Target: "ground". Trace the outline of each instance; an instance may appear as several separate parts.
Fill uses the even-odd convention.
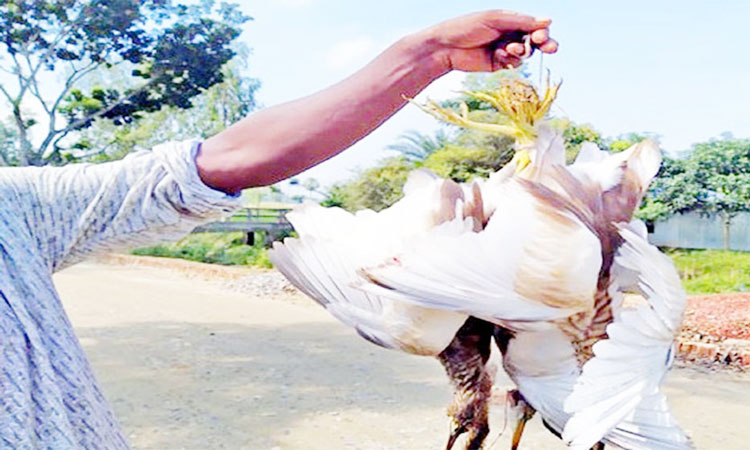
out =
[[[184,449],[301,449],[309,450],[442,449],[449,429],[445,409],[451,394],[440,365],[432,358],[416,357],[374,347],[329,316],[324,310],[298,294],[286,290],[274,272],[221,271],[225,279],[219,283],[214,268],[178,272],[172,269],[118,264],[82,263],[55,275],[61,296],[105,392],[135,449],[171,450]],[[670,373],[665,388],[676,417],[701,449],[745,450],[750,437],[746,419],[750,416],[750,376],[726,371],[715,372],[682,367]],[[523,438],[522,449],[563,449],[563,445],[544,429],[536,417]],[[492,410],[490,443],[503,428],[504,408],[499,405]],[[489,449],[508,449],[509,431]],[[500,373],[497,384],[510,387],[510,381]]]

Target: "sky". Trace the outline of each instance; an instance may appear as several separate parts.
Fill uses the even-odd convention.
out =
[[[535,80],[540,66],[550,70],[553,78],[564,82],[552,114],[591,125],[609,138],[631,132],[647,132],[657,134],[666,153],[675,155],[694,144],[730,132],[736,137],[750,137],[750,65],[746,30],[750,16],[750,1],[593,1],[534,0],[496,2],[472,0],[451,1],[403,0],[354,1],[338,0],[252,0],[240,2],[245,13],[253,17],[240,37],[252,50],[246,74],[262,81],[256,98],[266,107],[314,93],[348,76],[403,36],[449,18],[486,9],[499,8],[552,18],[551,35],[561,44],[558,54],[541,57],[537,53],[527,64]],[[300,179],[314,177],[324,185],[344,180],[391,153],[384,149],[408,129],[430,134],[440,124],[413,106],[407,106],[387,123],[342,154],[301,175]],[[435,99],[451,97],[460,87],[464,74],[456,71],[435,82],[422,94]]]

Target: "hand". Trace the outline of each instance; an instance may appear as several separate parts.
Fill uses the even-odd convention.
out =
[[[558,46],[557,42],[549,37],[549,19],[539,19],[529,16],[501,10],[494,10],[472,14],[447,21],[439,24],[419,33],[420,37],[435,46],[432,50],[440,60],[445,72],[452,70],[473,71],[495,71],[509,66],[518,67],[524,58],[530,55],[523,41],[523,37],[528,35],[531,48],[537,48],[546,53],[554,53]]]

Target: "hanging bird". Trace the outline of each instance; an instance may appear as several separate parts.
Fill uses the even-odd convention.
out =
[[[364,291],[355,286],[363,280],[357,272],[361,268],[373,266],[402,251],[409,242],[431,229],[456,217],[472,220],[474,228],[481,229],[482,206],[477,185],[461,186],[451,180],[444,180],[427,171],[415,171],[404,187],[405,197],[389,208],[377,213],[367,210],[352,214],[339,208],[326,208],[313,204],[307,204],[287,215],[299,235],[297,239],[285,239],[283,244],[276,242],[269,255],[274,264],[296,287],[319,303],[342,322],[355,328],[362,337],[380,346],[418,355],[433,356],[442,362],[455,389],[454,399],[449,409],[454,429],[448,443],[450,449],[460,434],[468,433],[467,449],[479,449],[488,432],[487,413],[492,384],[491,374],[484,368],[490,353],[493,325],[462,313],[422,307]]]
[[[411,175],[402,200],[382,212],[362,211],[355,214],[308,205],[288,216],[301,237],[275,244],[270,258],[295,285],[373,343],[417,354],[437,356],[454,386],[454,398],[449,410],[453,426],[446,448],[451,448],[460,434],[467,433],[466,449],[480,449],[488,432],[487,405],[493,380],[486,366],[493,336],[503,355],[503,366],[519,389],[509,396],[519,417],[512,444],[517,447],[526,420],[537,410],[548,427],[575,448],[590,448],[601,441],[625,448],[690,448],[689,440],[672,419],[658,386],[671,361],[672,343],[684,306],[684,296],[669,261],[649,244],[630,218],[661,161],[655,145],[645,141],[620,154],[610,155],[585,145],[575,165],[565,167],[562,137],[539,124],[555,96],[557,87],[548,90],[542,99],[525,83],[511,81],[493,93],[471,93],[496,107],[509,120],[502,124],[477,124],[469,119],[466,107],[457,113],[429,104],[427,110],[453,123],[511,135],[517,138],[517,152],[511,163],[485,181],[462,186],[421,170]],[[644,304],[633,310],[623,307],[622,293],[632,291],[643,293]]]

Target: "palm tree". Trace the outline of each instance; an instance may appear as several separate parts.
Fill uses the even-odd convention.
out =
[[[399,136],[399,141],[386,147],[389,150],[397,151],[402,154],[410,161],[422,161],[427,158],[430,154],[444,147],[451,139],[451,135],[446,130],[441,128],[436,131],[434,135],[427,135],[415,130],[410,130],[405,132]]]

